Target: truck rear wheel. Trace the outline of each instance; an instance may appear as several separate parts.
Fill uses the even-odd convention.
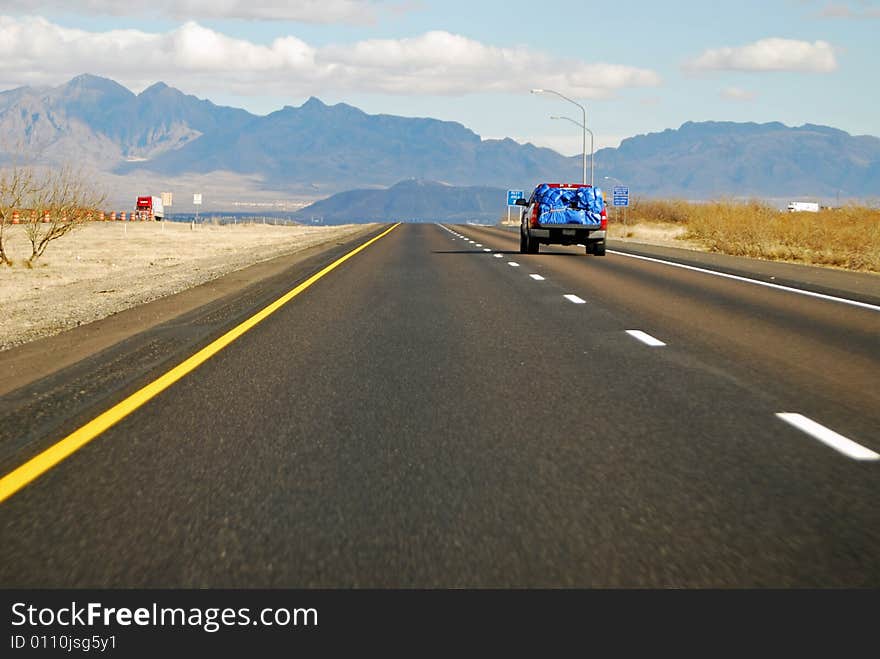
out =
[[[537,239],[527,236],[527,253],[531,254],[535,254],[539,253],[539,243]]]
[[[588,255],[604,256],[606,252],[605,243],[604,241],[600,242],[590,242],[585,245],[585,253]]]

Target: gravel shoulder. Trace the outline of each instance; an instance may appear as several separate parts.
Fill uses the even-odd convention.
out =
[[[193,228],[188,224],[168,222],[124,223],[91,223],[51,244],[32,270],[22,265],[31,248],[21,227],[13,227],[7,245],[16,265],[0,269],[0,351],[94,322],[120,312],[191,288],[247,267],[354,235],[370,227],[363,225],[350,225],[319,227],[251,224],[218,226],[204,225]]]
[[[186,350],[187,345],[198,341],[217,324],[212,314],[246,313],[252,306],[267,303],[290,288],[290,282],[307,274],[327,259],[325,253],[344,253],[377,231],[379,225],[353,225],[349,227],[334,227],[329,231],[309,231],[309,240],[295,239],[281,254],[246,266],[175,293],[166,294],[141,304],[119,304],[121,309],[95,321],[43,336],[0,351],[0,397],[14,396],[17,390],[28,400],[34,393],[27,387],[50,376],[77,368],[96,356],[145,352],[158,359],[168,357],[167,351]],[[164,352],[152,350],[158,331],[159,335],[173,334],[174,338],[166,343]],[[139,370],[129,358],[123,356],[121,363],[127,363],[126,372]],[[107,286],[93,280],[89,286]],[[52,316],[45,311],[39,311],[39,316]]]

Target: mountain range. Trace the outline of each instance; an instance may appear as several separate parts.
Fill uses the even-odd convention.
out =
[[[346,103],[329,106],[313,97],[299,107],[288,106],[262,117],[240,109],[218,106],[158,82],[137,95],[112,80],[83,74],[58,87],[24,87],[0,93],[0,163],[25,158],[33,162],[88,164],[125,204],[133,195],[159,192],[153,187],[179,191],[183,185],[206,193],[206,201],[221,204],[243,198],[316,200],[345,190],[385,188],[408,178],[472,188],[474,209],[479,209],[479,187],[530,189],[539,181],[579,181],[581,156],[565,157],[552,150],[508,139],[485,140],[461,124],[433,119],[368,114]],[[854,135],[826,126],[789,127],[779,123],[687,122],[679,128],[624,139],[618,148],[601,149],[594,154],[596,185],[624,182],[635,196],[671,196],[700,199],[722,196],[780,198],[875,198],[880,196],[880,138]]]
[[[385,189],[363,189],[341,192],[311,205],[294,214],[295,218],[305,223],[337,224],[351,222],[375,222],[392,221],[429,222],[441,218],[446,221],[457,222],[475,221],[493,223],[500,219],[506,198],[506,189],[483,186],[455,186],[419,179],[407,179]],[[519,208],[515,215],[519,218]]]
[[[697,200],[722,196],[752,196],[768,198],[806,197],[831,199],[839,195],[848,198],[880,198],[880,139],[872,136],[855,136],[831,127],[809,124],[798,127],[788,127],[780,123],[688,122],[676,129],[624,139],[618,148],[600,150],[595,155],[597,167],[628,183],[636,190],[652,196],[686,196]]]

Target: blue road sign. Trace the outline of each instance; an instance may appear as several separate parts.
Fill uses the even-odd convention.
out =
[[[514,206],[517,199],[521,199],[525,196],[522,190],[507,190],[507,206]]]
[[[613,206],[618,207],[629,207],[629,188],[626,186],[614,186],[612,191],[613,197]]]

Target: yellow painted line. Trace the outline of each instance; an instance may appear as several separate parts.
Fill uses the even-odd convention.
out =
[[[397,223],[382,233],[366,242],[324,268],[284,295],[158,378],[70,434],[0,479],[0,503],[55,466],[202,364],[340,265],[389,233],[401,224]]]

